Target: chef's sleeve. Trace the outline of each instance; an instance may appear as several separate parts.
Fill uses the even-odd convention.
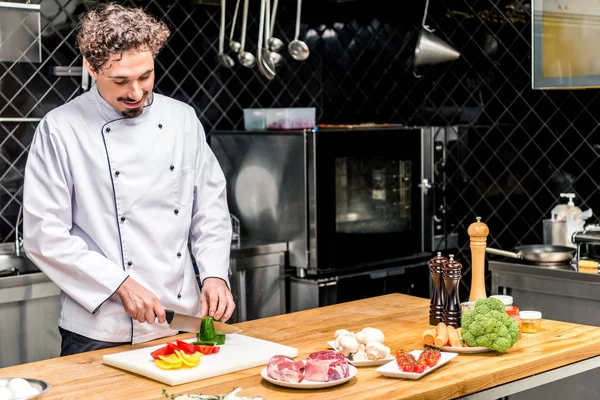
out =
[[[35,133],[28,156],[25,172],[23,202],[23,243],[26,254],[42,271],[68,295],[90,312],[95,313],[106,300],[111,297],[129,275],[122,268],[98,252],[90,250],[86,242],[80,237],[71,235],[72,221],[72,204],[73,182],[70,170],[75,167],[69,164],[67,149],[63,140],[46,117],[40,123]]]
[[[198,142],[196,162],[196,175],[190,235],[191,248],[199,271],[200,278],[202,282],[207,278],[212,277],[220,278],[230,287],[229,277],[228,276],[232,229],[227,200],[225,177],[216,157],[207,143],[204,130],[200,122],[195,117],[198,136]]]

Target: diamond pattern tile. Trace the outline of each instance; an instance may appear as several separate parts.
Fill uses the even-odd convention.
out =
[[[212,5],[190,5],[186,0],[121,2],[143,7],[169,24],[173,34],[157,60],[157,91],[193,105],[207,132],[215,130],[243,129],[243,107],[316,107],[318,123],[390,122],[411,125],[460,125],[458,141],[448,150],[447,225],[450,232],[458,232],[461,246],[456,257],[465,265],[462,289],[463,297],[470,284],[470,254],[467,227],[479,215],[491,230],[487,245],[505,249],[542,242],[542,219],[547,217],[560,192],[576,192],[576,201],[583,209],[600,207],[599,177],[600,137],[599,122],[600,92],[596,90],[533,91],[531,87],[530,1],[520,0],[441,0],[431,4],[427,21],[439,36],[461,52],[461,59],[420,71],[421,79],[413,75],[412,60],[425,1],[412,3],[399,15],[388,1],[329,2],[305,0],[300,37],[308,43],[312,55],[304,62],[295,61],[286,54],[274,80],[267,81],[254,69],[235,66],[232,70],[217,66],[219,8]],[[39,64],[0,62],[0,117],[41,118],[46,112],[81,93],[78,77],[55,77],[48,72],[52,66],[79,66],[81,62],[74,44],[74,29],[81,14],[101,2],[82,0],[41,0],[43,61]],[[12,240],[22,193],[23,167],[36,122],[0,122],[0,237],[5,241]],[[295,1],[281,0],[274,34],[287,44],[294,36]],[[251,0],[245,49],[256,52],[259,2]],[[226,37],[229,33],[235,5],[233,0],[228,1]],[[239,20],[234,37],[239,38]]]

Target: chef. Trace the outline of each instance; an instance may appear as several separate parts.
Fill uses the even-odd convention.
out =
[[[61,307],[58,325],[62,337],[61,356],[128,343],[135,344],[178,333],[165,323],[165,308],[189,315],[210,316],[222,321],[229,319],[235,307],[229,287],[228,273],[231,238],[231,224],[226,198],[226,181],[217,161],[207,144],[204,130],[193,108],[179,101],[154,93],[155,57],[170,35],[167,27],[139,9],[110,5],[101,10],[89,12],[80,23],[77,40],[86,68],[96,83],[89,91],[48,113],[37,127],[26,165],[24,189],[24,248],[29,258],[61,288]],[[200,289],[192,263],[193,253],[202,284]]]

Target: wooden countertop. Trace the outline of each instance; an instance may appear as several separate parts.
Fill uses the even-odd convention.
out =
[[[261,396],[265,399],[302,399],[307,398],[332,399],[448,399],[462,396],[595,356],[600,355],[600,328],[543,319],[541,333],[526,335],[506,353],[461,354],[446,365],[418,380],[406,380],[382,377],[373,367],[360,367],[357,376],[344,384],[326,389],[308,391],[283,388],[264,381],[259,375],[263,366],[173,387],[102,364],[102,355],[155,345],[174,339],[173,337],[134,346],[130,345],[0,369],[0,378],[29,377],[47,380],[53,386],[43,399],[160,399],[164,388],[170,394],[218,394],[230,392],[235,387],[242,387],[241,396]],[[337,328],[358,331],[367,326],[378,327],[386,336],[386,344],[393,350],[401,348],[407,350],[422,349],[421,334],[428,326],[429,300],[398,294],[383,296],[236,324],[245,330],[243,334],[299,348],[300,360],[315,351],[327,349],[327,341],[332,339]],[[177,336],[184,339],[191,338],[191,334]]]

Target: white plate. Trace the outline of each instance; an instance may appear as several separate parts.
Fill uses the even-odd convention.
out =
[[[482,353],[491,351],[491,349],[484,347],[460,347],[442,346],[430,345],[426,345],[426,346],[439,349],[443,351],[453,352],[458,353],[465,354]]]
[[[423,373],[403,372],[398,365],[396,360],[390,362],[376,369],[380,374],[387,377],[409,379],[418,379],[426,375],[442,366],[458,355],[457,353],[444,352],[440,352],[441,356],[440,359],[436,365],[432,367],[428,367]],[[420,349],[409,352],[417,359],[422,351]]]
[[[391,354],[390,357],[384,359],[360,361],[360,360],[355,361],[348,357],[347,358],[348,363],[352,364],[356,367],[377,366],[383,365],[387,363],[392,360],[395,360],[395,357]],[[335,341],[328,341],[327,343],[333,350],[337,351],[337,350],[334,345],[335,345]]]
[[[301,389],[316,389],[325,388],[342,384],[348,381],[352,378],[357,374],[357,369],[353,366],[349,364],[349,376],[345,378],[333,381],[325,382],[319,382],[304,380],[298,383],[296,382],[284,382],[276,380],[267,375],[267,368],[263,368],[261,371],[261,376],[267,381],[276,385],[290,388]]]

